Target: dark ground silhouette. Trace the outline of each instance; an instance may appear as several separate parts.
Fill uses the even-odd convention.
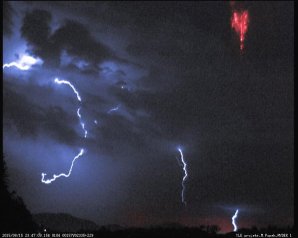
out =
[[[33,222],[31,214],[26,207],[21,197],[17,195],[14,191],[9,193],[8,186],[8,178],[6,164],[4,160],[4,156],[1,156],[0,174],[1,179],[0,183],[1,183],[0,193],[1,195],[0,199],[1,207],[1,223],[0,227],[2,233],[7,232],[34,232],[38,231],[38,226]]]

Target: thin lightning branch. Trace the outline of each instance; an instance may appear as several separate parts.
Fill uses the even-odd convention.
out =
[[[183,167],[183,163],[181,162],[181,158],[177,157],[176,156],[177,161],[179,165],[179,166]]]
[[[110,113],[114,111],[117,111],[120,107],[120,105],[118,105],[118,106],[109,110],[108,113]]]
[[[81,108],[78,108],[77,113],[78,117],[81,118],[80,109]]]
[[[84,138],[88,137],[87,136],[88,131],[85,129],[85,123],[82,122],[81,114],[80,113],[80,109],[82,108],[78,108],[77,113],[78,116],[80,121],[81,126],[84,132]]]
[[[236,217],[237,219],[238,212],[238,208],[232,218],[232,223],[234,227],[234,230],[232,231],[236,232],[238,228],[237,227],[236,223],[235,222]]]
[[[183,163],[184,176],[182,180],[182,189],[181,193],[182,203],[184,203],[186,206],[186,202],[184,197],[185,185],[186,184],[184,184],[188,176],[187,169],[187,165],[185,161],[184,162],[184,158],[183,154],[182,149],[178,147],[178,151],[180,152],[181,159],[182,165]]]
[[[54,178],[48,179],[44,179],[46,175],[46,173],[43,173],[41,174],[42,176],[41,182],[47,184],[49,184],[56,180],[57,178],[62,177],[69,177],[72,171],[73,166],[75,161],[84,154],[84,149],[81,149],[79,153],[79,154],[76,155],[72,161],[71,166],[67,174],[63,173],[62,173],[58,175],[54,174],[53,177]]]
[[[85,128],[85,123],[81,122],[82,129],[84,130],[84,138],[87,138],[87,133],[88,133],[86,129]]]
[[[65,80],[60,80],[57,78],[55,78],[54,82],[58,84],[65,84],[71,87],[73,91],[76,95],[79,102],[80,101],[81,103],[81,98],[77,90],[76,89],[69,81]]]

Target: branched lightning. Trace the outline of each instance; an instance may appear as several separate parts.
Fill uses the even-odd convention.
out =
[[[186,202],[184,196],[185,186],[185,182],[188,176],[187,169],[187,165],[185,161],[184,162],[184,158],[182,150],[179,146],[178,148],[177,148],[180,154],[181,160],[181,161],[183,165],[184,176],[182,180],[182,189],[181,193],[182,203],[184,203],[186,206]]]
[[[58,175],[54,174],[52,179],[46,179],[46,180],[44,179],[46,175],[46,173],[43,173],[41,174],[42,176],[41,182],[47,184],[49,184],[56,180],[57,178],[62,177],[69,177],[72,171],[73,166],[75,161],[84,154],[84,149],[81,149],[79,153],[76,155],[72,161],[71,166],[67,174],[63,173],[62,173]]]
[[[84,154],[84,149],[81,149],[79,153],[74,157],[72,161],[71,166],[68,173],[67,174],[63,173],[62,173],[58,175],[54,174],[53,177],[53,178],[45,180],[46,173],[41,173],[42,177],[41,182],[47,184],[49,184],[56,180],[57,178],[62,177],[69,177],[71,174],[73,166],[76,160]],[[65,84],[71,87],[71,88],[76,95],[79,102],[81,102],[81,98],[78,91],[76,89],[69,81],[65,80],[60,80],[57,78],[55,78],[54,82],[58,84]],[[79,119],[80,123],[81,126],[84,132],[84,138],[88,137],[87,136],[88,131],[85,128],[85,124],[82,120],[82,117],[80,111],[80,106],[77,110],[77,115]]]
[[[232,223],[234,227],[234,230],[232,231],[236,232],[238,228],[237,227],[236,223],[235,222],[236,217],[237,219],[238,212],[238,208],[232,218]]]
[[[24,71],[29,70],[33,65],[43,62],[39,59],[36,59],[31,56],[27,55],[23,55],[22,58],[17,61],[14,61],[10,63],[3,64],[3,69],[13,67],[19,68],[17,69],[22,70]]]

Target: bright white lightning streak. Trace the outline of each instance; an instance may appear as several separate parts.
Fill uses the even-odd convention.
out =
[[[81,103],[81,98],[77,90],[76,89],[69,81],[65,80],[60,80],[57,78],[55,78],[54,82],[58,84],[65,84],[71,87],[73,91],[76,95],[79,102],[80,101]]]
[[[42,60],[33,58],[33,57],[28,55],[24,55],[20,60],[16,61],[14,61],[10,63],[3,64],[3,69],[5,68],[9,68],[14,66],[15,67],[21,70],[25,71],[30,69],[32,65],[38,64],[42,63]]]
[[[81,116],[80,111],[81,108],[78,108],[77,113],[78,116],[80,121],[81,126],[84,132],[84,138],[88,137],[87,136],[87,132],[88,133],[86,129],[85,128],[85,122],[84,124],[81,120]]]
[[[47,184],[49,184],[56,180],[58,178],[63,176],[64,177],[69,177],[72,171],[73,166],[75,161],[84,154],[84,149],[81,149],[79,153],[79,154],[76,155],[72,161],[71,167],[70,168],[68,174],[62,173],[58,175],[56,175],[54,174],[52,179],[49,179],[45,180],[44,178],[46,175],[46,173],[41,173],[42,177],[41,182]],[[74,86],[68,81],[64,80],[60,80],[57,78],[55,78],[54,82],[58,84],[65,84],[71,87],[73,91],[76,95],[79,102],[81,102],[81,98],[78,92]],[[79,118],[81,126],[84,131],[84,138],[88,137],[87,136],[87,130],[85,129],[85,125],[82,121],[82,116],[81,118],[80,110],[81,108],[79,107],[77,111],[77,114]]]
[[[54,178],[48,179],[44,179],[46,175],[46,173],[43,173],[41,174],[42,176],[41,182],[47,184],[49,184],[56,180],[57,178],[62,177],[69,177],[72,171],[73,166],[75,161],[84,154],[84,149],[81,149],[79,153],[76,155],[72,161],[71,167],[70,168],[67,174],[63,173],[62,173],[58,175],[54,174],[53,177]]]
[[[236,223],[235,222],[236,217],[237,219],[238,212],[238,208],[232,218],[232,223],[234,227],[234,230],[232,231],[236,232],[238,228],[237,227]]]
[[[184,175],[182,182],[182,189],[181,193],[182,203],[184,203],[186,206],[186,202],[184,196],[185,184],[184,184],[188,176],[187,169],[187,165],[185,161],[184,162],[184,158],[183,153],[181,148],[178,148],[179,153],[180,151],[181,161],[183,165]]]
[[[21,70],[26,71],[24,70],[29,70],[30,68],[30,66],[28,65],[23,65],[16,62],[12,62],[8,64],[4,64],[3,67],[3,69],[7,67],[8,68],[12,67],[13,66],[14,66]]]
[[[120,107],[120,105],[118,105],[118,106],[109,110],[108,113],[110,113],[114,111],[117,111]]]

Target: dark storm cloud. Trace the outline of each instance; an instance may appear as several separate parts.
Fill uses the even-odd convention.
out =
[[[293,58],[292,46],[293,46],[294,27],[292,23],[294,15],[294,2],[271,2],[267,3],[263,2],[256,6],[247,2],[250,12],[250,20],[247,38],[247,52],[250,57],[252,53],[256,60],[265,60],[283,58],[288,63],[283,66],[290,66],[288,62],[292,62]],[[254,50],[258,48],[258,51]]]
[[[138,148],[143,151],[143,147],[147,145],[144,142],[144,132],[139,133],[136,129],[138,127],[136,123],[129,121],[124,117],[120,115],[116,115],[110,118],[106,118],[103,123],[104,123],[100,129],[100,133],[104,141],[102,141],[101,146],[103,150],[112,154],[116,153],[117,156],[113,156],[120,159],[122,158],[121,154],[125,153],[127,157],[131,152],[128,151]]]
[[[70,145],[76,143],[77,133],[72,129],[74,124],[77,123],[75,117],[66,113],[61,107],[55,106],[51,106],[47,108],[42,107],[28,100],[25,96],[15,92],[8,86],[4,85],[4,91],[3,100],[5,101],[4,108],[4,113],[3,117],[4,121],[4,125],[12,128],[15,126],[19,134],[25,137],[37,137],[38,134],[45,134],[55,139],[62,143]]]
[[[62,108],[57,106],[52,107],[48,108],[44,115],[46,119],[44,122],[43,127],[46,128],[46,131],[48,135],[52,136],[57,140],[61,142],[66,144],[71,145],[75,143],[78,136],[76,132],[74,131],[73,127],[74,123],[78,120],[74,120],[74,117],[69,115],[65,112],[64,112]]]
[[[10,36],[12,34],[13,20],[13,9],[8,1],[4,1],[2,7],[3,5],[3,30],[4,34]]]
[[[143,109],[150,112],[150,119],[156,128],[162,128],[155,135],[182,143],[189,146],[193,151],[187,154],[190,169],[194,182],[189,185],[189,200],[196,197],[194,203],[201,201],[203,207],[214,198],[214,202],[220,200],[237,202],[241,199],[264,206],[262,202],[268,201],[271,195],[260,197],[256,196],[263,192],[265,187],[271,187],[275,202],[282,200],[282,193],[275,193],[276,181],[264,180],[261,186],[256,186],[249,191],[242,187],[253,187],[256,181],[250,178],[270,178],[270,171],[279,174],[279,180],[283,184],[293,180],[292,173],[287,176],[281,176],[293,165],[289,161],[281,165],[282,169],[275,167],[282,155],[292,157],[293,145],[292,119],[293,111],[293,95],[289,90],[292,84],[293,72],[292,63],[288,64],[291,57],[285,58],[291,50],[284,49],[293,47],[293,37],[288,37],[284,44],[281,38],[285,35],[281,32],[279,37],[274,36],[279,29],[283,29],[291,35],[292,18],[283,19],[282,24],[278,24],[280,17],[287,18],[280,12],[270,16],[274,19],[273,23],[264,19],[265,15],[257,18],[256,13],[261,14],[266,6],[252,7],[252,19],[257,19],[260,23],[252,23],[250,30],[253,37],[259,37],[258,33],[265,34],[269,28],[270,37],[263,37],[264,41],[247,39],[247,56],[250,60],[238,57],[237,46],[232,43],[226,35],[225,31],[229,32],[229,25],[223,30],[213,24],[207,29],[200,22],[213,22],[213,18],[222,20],[217,22],[229,22],[229,9],[223,14],[213,11],[196,15],[197,19],[192,18],[191,22],[205,32],[201,32],[189,26],[184,26],[183,34],[176,34],[170,27],[164,30],[167,34],[160,33],[163,29],[159,25],[159,31],[154,27],[147,31],[154,31],[154,36],[159,40],[153,41],[150,37],[143,41],[137,40],[129,45],[127,49],[130,54],[136,57],[141,57],[145,62],[149,62],[146,58],[155,58],[160,65],[152,70],[144,82],[157,90],[157,92],[138,92],[128,95],[121,92],[118,96],[130,107]],[[235,51],[227,47],[227,42],[235,46]],[[287,212],[291,211],[291,205],[285,205]],[[291,191],[292,183],[283,190]],[[166,45],[163,41],[171,38],[171,42]],[[284,11],[292,12],[288,4]],[[170,76],[166,71],[170,69],[174,73]],[[218,174],[221,169],[225,168],[223,173]],[[163,75],[169,79],[161,80]],[[293,201],[292,193],[288,198]],[[147,4],[142,10],[148,10]],[[152,170],[147,174],[155,174]],[[204,171],[208,171],[207,179]],[[255,29],[257,33],[253,36]],[[259,55],[263,60],[262,64]],[[279,51],[280,46],[283,50]],[[241,184],[236,182],[240,180]]]
[[[15,125],[18,131],[21,135],[30,136],[34,136],[37,132],[37,128],[40,125],[36,122],[39,122],[41,118],[43,118],[42,108],[38,107],[34,107],[28,102],[24,96],[16,94],[16,93],[4,86],[3,99],[5,102],[3,110],[4,114],[4,125],[9,125],[7,126]]]
[[[50,40],[54,42],[54,45],[61,49],[63,48],[67,50],[69,54],[79,56],[87,59],[94,63],[98,63],[103,59],[109,56],[108,49],[101,44],[95,41],[90,34],[87,28],[81,24],[75,21],[67,20],[62,27],[55,31]]]
[[[42,10],[36,10],[32,12],[27,14],[26,15],[23,20],[23,24],[21,28],[21,32],[23,37],[31,44],[35,47],[38,55],[40,55],[40,50],[42,50],[47,47],[48,39],[49,38],[51,29],[50,30],[51,15],[49,12]]]
[[[290,118],[293,110],[286,106],[292,97],[287,90],[288,86],[284,82],[283,78],[289,76],[283,71],[283,67],[287,61],[280,65],[280,61],[273,58],[269,60],[280,70],[276,70],[276,75],[269,79],[263,76],[269,73],[266,68],[259,64],[258,60],[252,63],[240,58],[231,56],[233,52],[227,48],[224,41],[214,40],[219,32],[215,31],[210,35],[201,33],[193,28],[186,29],[183,35],[174,36],[175,32],[170,31],[171,35],[164,37],[173,38],[170,44],[172,49],[164,53],[167,48],[157,42],[152,44],[140,41],[129,46],[129,52],[136,51],[140,56],[147,55],[164,59],[162,63],[167,65],[169,61],[177,66],[173,70],[177,72],[173,77],[180,78],[180,84],[173,84],[168,81],[159,80],[156,87],[162,87],[163,83],[166,83],[165,89],[170,92],[155,93],[140,95],[136,103],[144,104],[139,107],[144,107],[153,113],[157,120],[170,133],[169,137],[174,136],[173,133],[181,134],[185,127],[193,128],[199,126],[200,135],[204,138],[204,131],[212,130],[213,125],[229,124],[237,126],[241,120],[250,121],[248,127],[254,128],[254,122],[261,120],[260,125],[266,128],[269,118],[279,117],[282,123],[289,123],[281,120],[285,117]],[[202,11],[202,15],[198,14],[197,22],[193,19],[192,23],[199,25],[200,21],[208,22],[215,18],[223,17],[210,13],[204,15]],[[148,76],[146,82],[155,86],[150,82],[164,74],[164,70],[160,67],[155,73]],[[177,47],[172,43],[180,37],[184,40],[182,45],[176,42]],[[272,91],[272,84],[281,89],[279,93]],[[260,45],[256,44],[253,49],[255,53]],[[262,30],[270,26],[267,21],[266,26],[262,25]],[[276,29],[278,23],[271,26]],[[192,42],[188,39],[200,39]],[[229,23],[229,16],[225,20]],[[293,45],[292,41],[287,47]],[[269,129],[264,129],[270,134]],[[291,24],[289,20],[285,24]],[[212,25],[212,29],[217,27]],[[266,46],[267,51],[270,46]],[[175,133],[171,128],[175,128]],[[158,53],[153,55],[154,51]],[[217,124],[220,119],[221,123]]]
[[[21,29],[22,35],[28,42],[32,49],[31,48],[32,53],[40,57],[50,63],[58,66],[57,62],[60,62],[60,57],[62,50],[66,50],[67,53],[73,56],[78,56],[91,62],[96,65],[104,59],[111,56],[111,54],[107,47],[96,41],[91,35],[86,27],[82,24],[73,20],[65,20],[61,26],[51,34],[51,13],[44,10],[35,10],[26,14],[23,20],[23,24]]]

